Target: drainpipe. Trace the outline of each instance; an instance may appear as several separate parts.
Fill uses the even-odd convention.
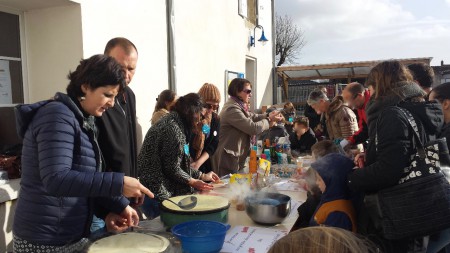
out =
[[[176,65],[175,46],[174,40],[175,42],[175,27],[174,0],[166,0],[166,13],[167,35],[167,43],[168,73],[169,89],[177,93]]]
[[[276,63],[275,59],[276,55],[276,28],[275,7],[275,0],[272,0],[271,3],[272,24],[272,33],[271,31],[272,39],[272,61],[273,65],[272,69],[273,93],[273,104],[277,104],[279,102],[277,101],[278,95],[278,78],[276,68]]]

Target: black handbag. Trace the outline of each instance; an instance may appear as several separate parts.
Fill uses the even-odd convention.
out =
[[[419,237],[433,234],[450,227],[450,185],[447,178],[441,169],[442,165],[440,161],[447,163],[450,159],[446,143],[445,138],[433,140],[423,145],[420,139],[417,125],[412,115],[408,110],[398,107],[407,119],[414,133],[413,141],[416,145],[416,152],[411,158],[410,164],[405,170],[397,185],[381,190],[377,193],[375,197],[378,207],[378,213],[381,220],[381,226],[383,234],[386,239],[396,240],[398,239]]]

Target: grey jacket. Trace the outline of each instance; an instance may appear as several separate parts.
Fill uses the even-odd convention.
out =
[[[248,112],[241,108],[237,102],[232,99],[228,99],[219,115],[221,123],[219,133],[219,145],[212,159],[214,172],[220,176],[230,173],[235,173],[244,167],[245,159],[249,155],[251,139],[253,135],[257,135],[268,129],[269,129],[269,122],[266,120],[267,116],[263,114],[256,114]]]

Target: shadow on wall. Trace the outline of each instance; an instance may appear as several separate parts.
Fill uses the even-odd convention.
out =
[[[143,136],[142,127],[140,123],[139,124],[139,120],[137,117],[136,122],[136,135],[137,149],[137,153],[138,155],[142,146],[143,140]]]
[[[0,224],[2,224],[2,233],[0,233],[0,252],[12,252],[13,250],[12,235],[12,231],[14,215],[17,202],[16,200],[12,201],[7,201],[0,204]],[[0,188],[0,196],[8,196],[7,199],[10,199],[11,197],[6,190]]]
[[[261,103],[259,107],[260,108],[265,105],[270,105],[274,104],[274,100],[273,95],[274,95],[273,88],[273,83],[272,78],[273,80],[273,71],[271,71],[271,73],[267,81],[265,88],[264,94],[262,98]],[[259,89],[262,86],[258,86]]]

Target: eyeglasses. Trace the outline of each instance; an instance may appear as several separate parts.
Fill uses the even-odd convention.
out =
[[[250,89],[245,89],[242,91],[248,94],[252,93],[252,90]]]
[[[204,103],[203,107],[206,109],[210,109],[217,110],[219,109],[219,105],[212,104],[206,103]]]

